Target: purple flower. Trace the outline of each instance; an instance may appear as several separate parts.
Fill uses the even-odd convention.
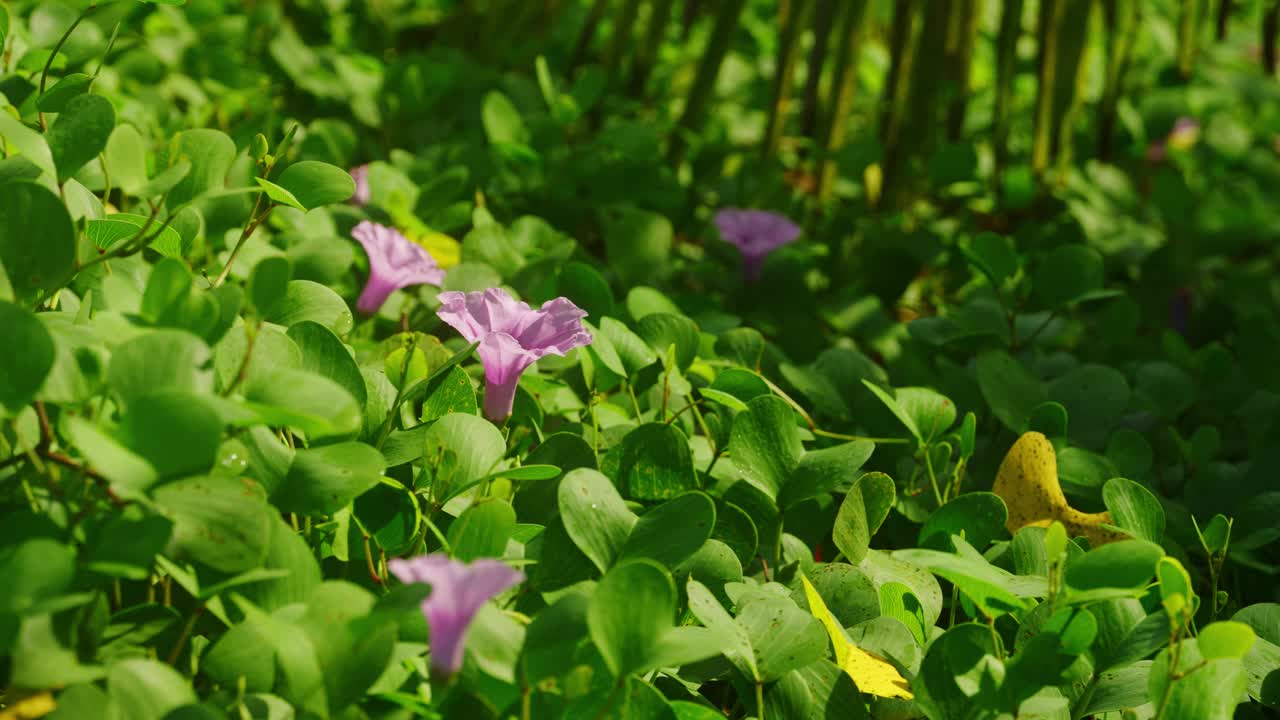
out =
[[[467,564],[454,560],[441,552],[408,559],[393,559],[388,564],[389,569],[403,584],[426,583],[431,585],[431,593],[422,603],[421,608],[430,629],[431,663],[433,668],[447,675],[457,672],[463,664],[464,639],[467,629],[481,607],[496,595],[524,581],[524,574],[495,559],[479,559]]]
[[[1190,148],[1198,140],[1200,132],[1200,124],[1196,119],[1189,117],[1180,117],[1175,123],[1166,140],[1167,145],[1172,149],[1183,150]]]
[[[744,271],[748,281],[754,282],[758,278],[765,257],[779,247],[792,242],[801,234],[801,229],[787,217],[768,211],[725,208],[715,214],[715,223],[723,239],[738,248],[742,256]]]
[[[445,292],[438,296],[443,305],[437,313],[442,320],[456,329],[468,342],[479,342],[478,352],[484,365],[486,380],[484,403],[485,416],[496,422],[504,421],[511,413],[516,388],[522,372],[543,356],[550,354],[563,355],[570,349],[589,344],[593,339],[580,321],[588,314],[563,296],[549,301],[537,310],[512,298],[504,289],[491,288],[471,293]]]
[[[370,271],[369,279],[357,303],[357,309],[364,314],[374,314],[392,292],[405,287],[422,284],[440,285],[445,274],[430,254],[423,248],[407,239],[397,230],[367,221],[361,221],[352,231],[352,236],[362,244],[369,259]]]
[[[368,204],[371,200],[371,192],[368,178],[369,172],[369,164],[363,164],[348,171],[355,183],[355,191],[352,197],[352,202],[356,205],[362,207]]]

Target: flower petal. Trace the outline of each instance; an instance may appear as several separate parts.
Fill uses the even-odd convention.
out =
[[[589,344],[592,339],[590,333],[585,330],[581,321],[588,314],[567,298],[561,297],[547,302],[538,310],[526,316],[515,334],[521,345],[528,350],[537,353],[539,357],[548,353],[562,355],[572,348]]]
[[[377,288],[377,293],[367,288],[368,300],[360,304],[360,311],[368,313],[375,312],[382,303],[374,300],[380,295],[382,301],[394,290],[414,285],[425,284],[438,285],[443,281],[444,273],[425,249],[407,239],[398,230],[367,221],[362,221],[352,231],[352,236],[361,243],[369,259],[370,271],[369,285]]]
[[[513,337],[507,333],[498,332],[485,335],[476,349],[484,366],[487,383],[504,384],[517,381],[521,373],[536,361],[539,356],[527,350]]]
[[[525,303],[517,301],[501,288],[491,288],[481,292],[462,293],[454,291],[442,293],[437,297],[442,305],[437,315],[470,342],[477,342],[490,333],[497,332],[510,333],[520,320],[533,310]]]

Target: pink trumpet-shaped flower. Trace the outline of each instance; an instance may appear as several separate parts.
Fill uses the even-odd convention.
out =
[[[527,304],[516,300],[499,287],[470,293],[444,292],[438,296],[443,305],[437,313],[442,320],[456,329],[467,341],[479,343],[478,352],[484,365],[486,380],[483,411],[490,420],[501,423],[511,414],[516,387],[522,372],[539,359],[548,354],[563,355],[572,348],[589,344],[593,339],[580,321],[588,314],[566,298],[560,297],[547,302],[536,311]]]
[[[373,314],[379,309],[392,292],[405,287],[422,284],[439,285],[445,274],[427,250],[407,239],[398,230],[367,221],[362,221],[352,230],[352,235],[364,248],[369,259],[370,271],[369,279],[357,303],[357,309],[364,314]]]
[[[366,206],[371,200],[371,191],[369,183],[369,165],[365,164],[352,168],[349,172],[355,183],[355,191],[351,199],[354,204],[361,207]]]
[[[753,282],[758,279],[765,257],[779,247],[793,242],[801,233],[801,229],[793,222],[783,215],[767,211],[726,208],[717,212],[714,221],[723,239],[738,248],[742,256],[744,272],[748,281]]]
[[[393,559],[388,564],[389,569],[403,584],[426,583],[431,585],[431,593],[422,603],[421,608],[430,629],[431,663],[433,668],[447,675],[455,674],[462,666],[466,631],[480,608],[495,596],[525,580],[524,574],[495,559],[479,559],[467,564],[454,560],[441,552],[408,559]]]

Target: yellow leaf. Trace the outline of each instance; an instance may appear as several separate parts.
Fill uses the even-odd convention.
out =
[[[807,578],[801,573],[801,579],[811,614],[824,625],[832,642],[837,665],[850,677],[861,692],[881,697],[908,699],[914,698],[907,681],[892,664],[882,658],[862,649],[853,643],[828,609],[821,597]]]
[[[1109,512],[1085,513],[1071,507],[1062,491],[1057,469],[1056,454],[1052,445],[1042,433],[1029,432],[1022,435],[1009,450],[998,471],[993,491],[1004,500],[1008,509],[1007,529],[1012,533],[1026,526],[1046,527],[1053,519],[1061,522],[1071,536],[1085,536],[1093,547],[1110,542],[1125,539],[1125,535],[1106,529],[1101,525],[1113,523]]]
[[[442,268],[452,267],[460,262],[460,244],[450,236],[434,231],[428,231],[422,234],[411,236],[412,240],[426,249]]]
[[[396,228],[407,238],[425,248],[432,256],[440,267],[446,268],[456,265],[460,262],[461,247],[458,241],[448,235],[433,230],[407,209],[393,207],[388,211]]]
[[[33,720],[44,717],[56,709],[56,704],[52,696],[47,690],[24,698],[15,702],[11,702],[7,708],[0,711],[0,720]]]

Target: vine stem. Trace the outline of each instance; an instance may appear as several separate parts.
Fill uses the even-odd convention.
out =
[[[260,194],[255,202],[250,221],[246,225],[236,244],[233,248],[223,268],[212,284],[211,288],[216,288],[224,284],[234,263],[250,236],[270,214],[274,206],[270,205],[259,215],[263,195]]]
[[[42,70],[39,88],[40,96],[43,97],[46,87],[48,74],[55,59],[63,46],[78,26],[97,6],[97,1],[90,3],[70,25],[55,45]],[[42,131],[48,129],[45,121],[43,112],[38,112],[39,123]]]

